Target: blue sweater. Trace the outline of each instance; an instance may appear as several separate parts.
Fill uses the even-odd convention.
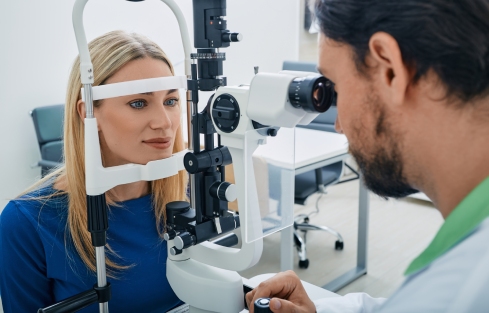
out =
[[[97,282],[96,275],[88,270],[77,253],[71,241],[65,248],[65,234],[68,197],[58,195],[47,200],[30,200],[25,197],[10,201],[0,216],[0,289],[4,313],[33,312],[91,288]],[[166,278],[167,244],[158,237],[155,218],[150,195],[141,198],[121,202],[121,207],[112,207],[109,213],[109,228],[107,232],[108,243],[121,258],[114,259],[118,264],[134,266],[119,273],[117,279],[107,278],[112,287],[112,298],[109,302],[109,312],[165,312],[181,303],[171,288]],[[30,197],[43,196],[55,193],[54,189],[50,186],[29,194]],[[99,312],[98,303],[79,311],[84,313]]]

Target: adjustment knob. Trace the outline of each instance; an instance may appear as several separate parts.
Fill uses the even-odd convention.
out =
[[[238,101],[230,94],[221,94],[215,99],[211,108],[211,115],[214,123],[217,128],[222,131],[227,133],[231,133],[235,131],[239,124],[241,114]]]
[[[218,181],[211,185],[211,186],[209,190],[210,195],[223,201],[232,202],[236,200],[237,196],[237,192],[236,187],[235,185],[228,182],[222,182]]]
[[[187,232],[184,232],[175,237],[174,242],[175,246],[178,250],[182,250],[191,246],[195,244],[195,238],[194,236]]]
[[[240,33],[235,33],[227,32],[222,34],[222,41],[225,42],[238,42],[242,41],[243,37],[244,36]]]
[[[174,256],[177,255],[181,254],[182,252],[183,251],[176,248],[177,247],[174,247],[170,248],[170,254]]]
[[[174,223],[174,219],[176,215],[188,212],[190,209],[190,205],[188,202],[182,201],[175,201],[167,203],[166,208],[167,218],[167,222],[168,224],[172,224]]]
[[[271,298],[258,298],[254,303],[254,312],[257,313],[270,313],[272,312],[269,307],[270,299]]]
[[[174,239],[177,234],[176,231],[172,230],[170,230],[166,232],[163,237],[167,241]]]

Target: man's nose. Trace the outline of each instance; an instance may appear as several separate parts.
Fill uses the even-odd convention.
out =
[[[339,120],[338,116],[336,116],[335,124],[335,128],[336,132],[341,133],[339,134],[343,134],[343,130],[342,130],[340,121]]]

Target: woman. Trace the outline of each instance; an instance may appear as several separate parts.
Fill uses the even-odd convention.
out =
[[[73,65],[68,84],[64,125],[64,165],[30,188],[15,200],[10,201],[0,216],[0,280],[1,296],[5,312],[32,312],[91,288],[97,280],[95,273],[95,254],[87,228],[84,153],[84,128],[85,106],[81,99],[79,62],[78,58]],[[106,193],[109,210],[109,228],[107,232],[107,270],[112,288],[112,299],[108,305],[111,312],[164,312],[180,304],[166,278],[167,244],[161,239],[165,229],[165,204],[170,201],[185,200],[187,174],[181,170],[178,175],[151,182],[137,182],[115,187]],[[175,152],[183,150],[183,140],[180,125],[181,111],[178,90],[165,90],[156,92],[112,98],[94,102],[94,115],[97,119],[102,157],[104,168],[130,163],[145,164],[151,161],[168,157]],[[173,68],[165,53],[154,43],[140,35],[114,31],[93,40],[89,45],[95,76],[94,86],[150,78],[174,75]],[[98,305],[93,305],[79,312],[98,312]]]

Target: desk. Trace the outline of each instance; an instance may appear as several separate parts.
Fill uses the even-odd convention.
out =
[[[320,287],[316,286],[304,281],[301,281],[307,294],[312,301],[314,301],[325,298],[332,297],[340,297],[340,295],[324,289]],[[243,278],[243,284],[248,286],[254,288],[264,281],[274,276],[276,274],[262,274],[256,276],[249,279]],[[240,312],[241,313],[249,312],[246,309]]]
[[[302,128],[295,128],[295,155],[293,163],[290,163],[291,158],[275,146],[272,150],[265,145],[259,148],[257,152],[260,156],[265,158],[276,164],[280,164],[285,168],[293,168],[296,175],[310,171],[345,159],[349,156],[348,151],[348,143],[346,137],[340,134]],[[352,269],[322,287],[332,291],[337,291],[367,272],[367,247],[368,227],[369,205],[369,192],[360,180],[359,189],[359,211],[358,232],[357,265]],[[281,231],[281,264],[280,271],[293,270],[293,254],[294,250],[293,235],[293,225]],[[290,190],[282,191],[282,194],[287,197],[286,201],[282,201],[280,205],[293,207],[283,208],[289,210],[293,210],[294,203],[293,198],[294,192]]]

